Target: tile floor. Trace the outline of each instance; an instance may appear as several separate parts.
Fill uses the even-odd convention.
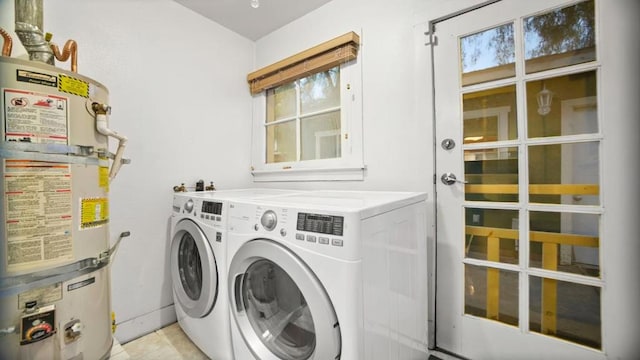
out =
[[[209,358],[199,350],[190,340],[181,329],[178,323],[174,323],[154,332],[120,346],[116,341],[111,354],[110,360],[205,360]],[[431,352],[427,360],[458,360],[460,359],[438,352]]]
[[[204,360],[209,358],[199,350],[190,340],[181,329],[178,323],[174,323],[140,338],[127,343],[121,346],[128,356],[128,359],[135,360]],[[117,360],[123,360],[126,358],[117,358]]]

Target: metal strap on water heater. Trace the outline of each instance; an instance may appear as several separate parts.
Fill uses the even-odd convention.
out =
[[[94,154],[94,148],[91,146],[71,145],[61,144],[41,144],[18,142],[6,142],[0,146],[0,147],[11,150],[45,153],[50,154],[63,154],[79,156],[90,156]]]
[[[100,269],[109,264],[109,257],[100,261],[96,258],[88,258],[74,263],[38,272],[21,275],[0,278],[0,297],[6,297],[22,293],[30,290],[47,286],[57,283],[67,281],[74,278]]]
[[[51,269],[15,276],[4,277],[0,278],[0,297],[5,297],[19,294],[34,289],[51,285],[60,282],[64,282],[74,278],[100,269],[109,264],[115,254],[122,239],[131,235],[129,231],[125,231],[120,234],[118,239],[114,245],[109,249],[97,255],[97,257],[88,258],[66,265],[61,266]]]
[[[34,152],[28,152],[8,150],[0,147],[0,158],[7,158],[17,160],[28,160],[52,162],[69,163],[88,165],[99,165],[99,159],[91,157],[79,157],[55,154],[46,154]]]
[[[89,156],[96,154],[100,157],[114,159],[114,154],[108,153],[104,150],[95,150],[90,146],[69,145],[55,144],[38,144],[26,143],[6,142],[0,145],[0,158],[7,158],[21,160],[29,160],[55,162],[70,163],[86,165],[102,165],[99,158]],[[129,164],[131,160],[122,158],[122,164]]]

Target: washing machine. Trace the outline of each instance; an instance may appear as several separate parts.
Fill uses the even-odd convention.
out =
[[[169,251],[174,304],[178,321],[185,334],[209,357],[216,360],[234,359],[231,345],[226,277],[226,242],[228,200],[233,199],[249,199],[295,193],[287,190],[273,189],[239,189],[215,191],[179,193],[174,194]]]
[[[228,292],[230,304],[232,343],[236,359],[309,359],[318,360],[337,359],[354,360],[427,359],[427,226],[425,193],[388,192],[315,191],[304,194],[285,195],[252,201],[238,201],[229,203],[228,242]]]

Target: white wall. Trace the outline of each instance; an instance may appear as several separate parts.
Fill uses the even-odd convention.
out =
[[[430,254],[435,254],[435,213],[433,179],[434,170],[431,54],[426,34],[429,21],[482,2],[482,0],[458,0],[445,2],[437,0],[333,0],[315,11],[267,35],[256,42],[256,68],[262,67],[349,31],[355,31],[361,35],[360,58],[362,68],[363,90],[363,125],[364,161],[367,168],[363,181],[288,183],[258,183],[262,187],[328,188],[376,190],[422,191],[428,193],[430,206],[427,215],[430,220],[428,243]],[[433,327],[434,311],[433,304],[429,304],[430,310],[429,321]],[[434,290],[434,278],[429,278],[429,284],[432,294]],[[435,261],[430,261],[430,267],[435,266]],[[434,337],[434,330],[429,335]]]
[[[197,180],[214,181],[218,188],[246,187],[251,184],[249,165],[251,100],[245,78],[253,68],[254,43],[200,16],[172,1],[164,0],[147,1],[141,0],[92,1],[45,1],[44,30],[53,33],[53,41],[62,47],[68,38],[78,42],[78,72],[102,83],[110,90],[111,128],[130,139],[125,155],[132,163],[123,167],[111,186],[110,197],[111,238],[114,242],[119,233],[126,230],[131,231],[131,236],[122,242],[112,266],[112,299],[119,326],[115,336],[123,343],[175,320],[168,270],[166,248],[173,193],[172,187],[183,182],[192,187]],[[14,35],[14,0],[0,0],[0,26]],[[25,57],[24,49],[15,35],[13,57]],[[60,68],[69,69],[69,63],[57,63]]]
[[[362,66],[363,94],[364,161],[367,167],[364,181],[346,182],[288,183],[272,183],[264,186],[314,188],[336,188],[394,190],[420,190],[425,191],[430,189],[432,156],[430,151],[432,132],[431,125],[427,118],[429,111],[425,101],[427,97],[426,58],[428,48],[417,44],[424,41],[414,25],[414,15],[413,0],[384,1],[334,0],[313,12],[256,41],[256,68],[262,67],[310,47],[353,30],[361,35],[361,42],[359,60]]]

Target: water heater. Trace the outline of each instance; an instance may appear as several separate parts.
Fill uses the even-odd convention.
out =
[[[0,216],[0,359],[100,359],[109,357],[112,341],[110,278],[109,187],[121,164],[128,162],[121,157],[127,139],[108,128],[110,110],[108,89],[98,82],[73,71],[68,71],[37,59],[19,59],[8,56],[5,45],[0,61],[0,187],[3,193]],[[109,137],[120,141],[115,155],[109,150]],[[30,31],[28,24],[16,23],[16,31]],[[46,39],[46,46],[57,51]],[[41,47],[33,51],[39,57]],[[32,49],[25,45],[30,54]]]

